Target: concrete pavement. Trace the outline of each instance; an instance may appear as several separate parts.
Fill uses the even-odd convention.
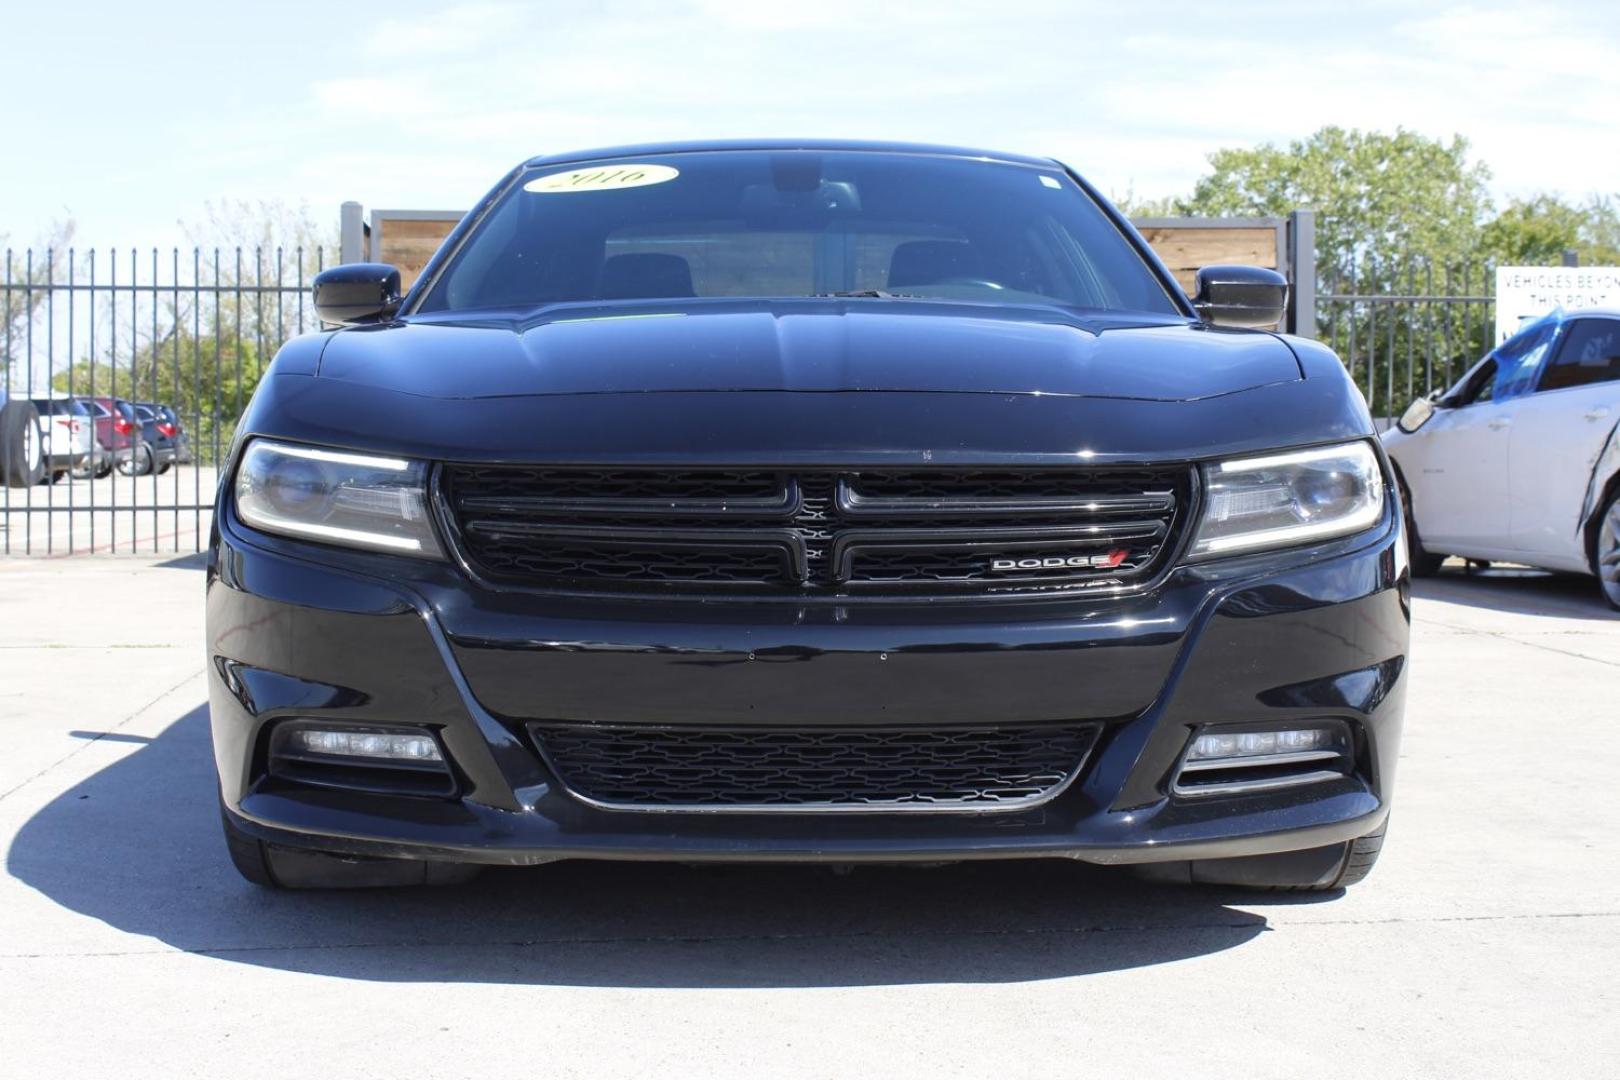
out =
[[[270,894],[245,885],[229,867],[218,835],[202,679],[201,573],[196,559],[0,560],[0,1029],[0,1072],[14,1077],[907,1076],[1611,1076],[1620,1050],[1620,844],[1616,803],[1620,624],[1587,581],[1532,575],[1452,576],[1419,585],[1408,722],[1394,819],[1382,861],[1367,883],[1328,899],[1154,887],[1119,874],[1058,862],[909,869],[715,868],[574,864],[493,872],[465,888],[370,893]]]
[[[160,475],[128,477],[115,472],[97,480],[64,478],[52,484],[19,489],[0,487],[0,551],[6,555],[127,554],[178,554],[195,552],[208,542],[218,470],[211,466],[175,465]]]

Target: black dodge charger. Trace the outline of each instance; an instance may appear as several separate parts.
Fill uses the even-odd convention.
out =
[[[405,295],[391,266],[341,265],[316,279],[315,305],[333,329],[290,341],[275,358],[238,429],[219,494],[206,592],[212,723],[225,834],[235,866],[254,883],[290,887],[454,881],[479,868],[578,858],[856,863],[1052,857],[1134,866],[1164,880],[1334,890],[1366,875],[1383,841],[1401,727],[1409,624],[1406,544],[1395,490],[1364,401],[1328,348],[1276,333],[1287,284],[1267,269],[1206,267],[1189,299],[1122,216],[1071,170],[1054,161],[939,147],[800,142],[646,146],[535,158],[512,171],[469,213]]]

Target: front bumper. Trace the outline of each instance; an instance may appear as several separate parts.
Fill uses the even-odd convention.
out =
[[[342,852],[523,865],[568,858],[859,862],[1053,856],[1107,864],[1250,856],[1330,845],[1375,831],[1387,813],[1402,719],[1409,617],[1404,541],[1392,512],[1374,533],[1317,547],[1178,568],[1152,591],[1124,598],[934,604],[690,603],[570,599],[479,590],[451,566],[303,547],[245,531],[224,513],[209,570],[208,609],[212,726],[223,801],[238,826],[270,842]],[[717,814],[596,809],[573,796],[548,771],[525,732],[528,721],[823,725],[830,716],[842,724],[1103,722],[1105,731],[1082,775],[1048,802],[1019,812]],[[437,731],[462,780],[455,799],[369,794],[272,782],[263,777],[267,729],[289,716],[425,725]],[[1180,799],[1167,786],[1193,730],[1203,724],[1327,719],[1348,720],[1358,737],[1355,776],[1271,793]]]

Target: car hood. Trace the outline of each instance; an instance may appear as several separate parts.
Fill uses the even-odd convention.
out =
[[[794,301],[554,306],[529,317],[421,317],[333,334],[320,359],[318,376],[427,397],[462,398],[649,392],[796,391],[898,391],[1049,395],[1168,401],[1200,399],[1300,379],[1300,367],[1288,345],[1270,334],[1212,329],[1180,320],[1078,314],[1056,309],[885,300],[855,301]]]

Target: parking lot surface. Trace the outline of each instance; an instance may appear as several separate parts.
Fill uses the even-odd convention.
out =
[[[1448,574],[1418,585],[1406,734],[1389,841],[1371,879],[1346,893],[1319,897],[1157,887],[1121,874],[1058,861],[919,869],[861,868],[843,877],[824,869],[578,864],[493,872],[462,888],[363,893],[269,894],[241,882],[226,860],[216,816],[203,675],[201,560],[197,557],[0,561],[0,851],[0,1069],[14,1077],[975,1076],[1424,1077],[1613,1075],[1620,1050],[1620,835],[1614,793],[1620,762],[1620,623],[1588,581],[1527,573]]]

